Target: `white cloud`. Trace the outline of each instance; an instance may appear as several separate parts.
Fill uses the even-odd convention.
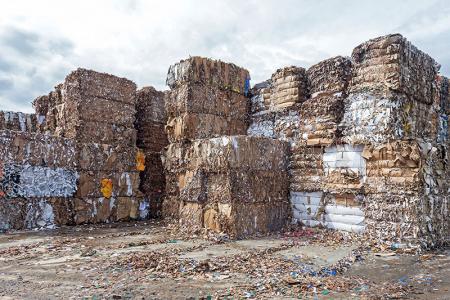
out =
[[[202,55],[233,62],[250,70],[254,84],[267,78],[279,67],[292,64],[306,67],[328,57],[339,55],[350,55],[353,48],[365,40],[391,32],[400,32],[443,64],[443,72],[449,72],[450,54],[446,41],[450,40],[450,4],[446,1],[370,1],[256,1],[223,1],[213,0],[171,1],[107,0],[86,1],[15,0],[2,2],[0,9],[0,109],[32,111],[30,103],[35,97],[48,92],[72,69],[80,66],[129,78],[140,86],[151,85],[163,90],[168,66],[177,61],[190,55]]]

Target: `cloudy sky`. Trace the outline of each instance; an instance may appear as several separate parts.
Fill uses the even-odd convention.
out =
[[[250,70],[253,83],[267,79],[275,69],[286,65],[309,66],[323,59],[338,55],[350,55],[353,48],[360,43],[373,37],[396,32],[401,33],[421,49],[433,56],[442,66],[441,73],[450,76],[450,4],[449,0],[425,1],[360,0],[310,1],[267,1],[255,0],[217,1],[213,0],[197,1],[94,0],[25,1],[16,0],[0,2],[0,109],[32,112],[31,101],[37,96],[48,93],[57,83],[62,82],[66,74],[77,67],[83,67],[129,78],[140,86],[151,85],[165,90],[165,78],[169,65],[190,55],[200,55],[233,62]]]

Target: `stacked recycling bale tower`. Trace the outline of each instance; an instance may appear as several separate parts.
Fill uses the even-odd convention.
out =
[[[445,78],[438,75],[439,66],[431,57],[419,50],[398,33],[370,40],[356,47],[351,55],[354,61],[353,76],[349,89],[349,94],[345,101],[345,113],[341,124],[344,142],[365,145],[362,155],[366,161],[365,198],[365,209],[367,232],[378,239],[401,242],[405,244],[419,243],[423,246],[434,246],[442,244],[449,231],[448,213],[449,209],[448,194],[448,155],[448,89]]]
[[[219,232],[225,232],[233,236],[238,237],[258,232],[266,232],[279,229],[288,220],[287,181],[287,147],[285,143],[270,139],[243,136],[247,129],[249,102],[246,96],[249,80],[249,72],[234,65],[199,57],[193,57],[170,67],[167,82],[171,89],[167,96],[166,105],[168,116],[168,123],[166,127],[170,143],[165,154],[166,194],[163,210],[165,216],[179,218],[181,223],[192,228],[207,228]]]
[[[306,100],[286,107],[286,115],[298,116],[295,122],[283,122],[291,126],[276,127],[276,115],[268,116],[271,108],[266,106],[274,91],[272,79],[254,87],[252,101],[252,115],[248,135],[266,136],[289,141],[291,146],[290,169],[290,196],[294,221],[310,226],[319,226],[356,232],[364,232],[373,242],[400,245],[431,247],[441,245],[449,233],[450,224],[448,220],[449,204],[448,138],[449,134],[448,119],[449,91],[448,80],[438,74],[439,67],[433,59],[415,47],[398,33],[369,40],[355,48],[351,58],[335,57],[321,62],[306,70],[308,96]]]
[[[157,218],[161,216],[162,205],[165,189],[165,177],[162,164],[161,156],[161,152],[168,143],[167,136],[164,129],[167,121],[164,102],[164,93],[159,91],[152,87],[145,87],[137,91],[137,109],[135,126],[137,130],[137,146],[142,150],[145,157],[140,157],[146,162],[140,165],[140,190],[145,194],[145,200],[141,205],[141,210],[148,210],[150,217]]]
[[[111,75],[83,69],[78,69],[68,75],[62,85],[57,86],[57,90],[50,96],[51,100],[49,104],[49,130],[53,130],[57,136],[71,139],[75,142],[77,167],[79,177],[77,190],[74,196],[74,219],[76,223],[105,222],[139,218],[139,202],[143,200],[139,189],[139,176],[141,151],[136,147],[136,132],[134,125],[136,110],[136,85],[129,80]]]

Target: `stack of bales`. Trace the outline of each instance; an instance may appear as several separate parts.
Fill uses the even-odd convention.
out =
[[[277,138],[291,142],[291,143],[298,139],[300,119],[299,107],[308,97],[307,79],[305,69],[292,66],[277,70],[268,81],[255,85],[252,90],[251,105],[251,122],[247,133],[252,136],[262,136],[266,137]]]
[[[192,57],[170,67],[167,79],[167,83],[171,89],[168,93],[166,99],[166,108],[168,120],[166,129],[170,143],[196,139],[216,137],[226,135],[245,134],[247,126],[248,103],[245,96],[248,89],[249,75],[247,71],[235,65],[199,57]]]
[[[145,157],[145,164],[141,164],[140,185],[140,190],[144,193],[146,200],[141,205],[141,209],[148,209],[151,217],[160,217],[161,211],[162,199],[164,195],[165,185],[165,178],[161,158],[161,152],[168,143],[167,136],[164,130],[164,127],[167,121],[164,104],[164,93],[156,90],[152,87],[145,87],[137,91],[136,121],[137,137],[137,146],[142,150]]]
[[[25,132],[13,129],[0,131],[0,230],[45,227],[51,228],[56,224],[70,224],[72,220],[72,197],[76,190],[78,175],[76,171],[75,145],[71,140],[58,138],[33,132]]]
[[[349,90],[349,95],[345,102],[346,107],[343,122],[343,142],[365,144],[363,155],[367,162],[365,209],[369,233],[382,239],[414,243],[418,241],[424,245],[431,246],[440,244],[448,233],[448,220],[444,217],[448,211],[448,173],[446,174],[448,155],[448,141],[444,132],[448,134],[448,123],[442,121],[448,119],[448,113],[445,108],[448,97],[445,79],[438,76],[439,67],[433,59],[415,47],[400,35],[396,34],[374,39],[360,45],[353,51],[352,57],[355,62],[354,75]]]
[[[78,186],[74,198],[75,223],[98,222],[104,222],[139,218],[139,204],[141,197],[139,190],[139,172],[142,162],[142,153],[136,146],[136,131],[134,127],[136,108],[136,85],[127,79],[83,69],[77,69],[66,77],[65,81],[51,97],[48,107],[53,108],[49,115],[54,119],[54,131],[56,135],[71,139],[75,142],[77,161],[77,170],[79,174]]]
[[[203,227],[218,231],[226,232],[234,236],[241,236],[257,232],[265,232],[278,229],[286,222],[288,213],[286,159],[287,148],[284,143],[269,139],[241,136],[247,129],[248,100],[245,95],[248,87],[249,75],[247,71],[234,65],[203,58],[194,57],[176,64],[170,68],[167,82],[171,88],[166,101],[166,108],[169,118],[167,128],[170,144],[167,149],[165,157],[166,183],[166,195],[163,211],[166,216],[178,217],[182,223],[190,227]]]
[[[295,219],[307,225],[323,225],[327,227],[359,232],[364,230],[362,212],[358,207],[355,197],[360,193],[362,183],[364,160],[360,157],[361,147],[339,144],[340,133],[338,127],[343,115],[344,101],[351,73],[351,63],[349,59],[341,57],[334,57],[318,63],[307,70],[309,91],[311,92],[311,97],[303,103],[300,109],[300,137],[292,148],[291,165],[291,202]]]
[[[8,130],[26,132],[37,132],[39,129],[38,119],[36,114],[28,114],[20,112],[0,111],[0,130]]]

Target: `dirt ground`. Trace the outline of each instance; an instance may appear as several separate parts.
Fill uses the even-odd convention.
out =
[[[322,230],[298,229],[270,236],[254,237],[246,240],[232,241],[225,236],[204,233],[189,234],[175,227],[157,222],[140,222],[95,226],[66,227],[50,231],[13,232],[0,234],[0,299],[217,299],[429,299],[450,299],[450,250],[421,254],[404,254],[394,251],[376,252],[344,234]]]

